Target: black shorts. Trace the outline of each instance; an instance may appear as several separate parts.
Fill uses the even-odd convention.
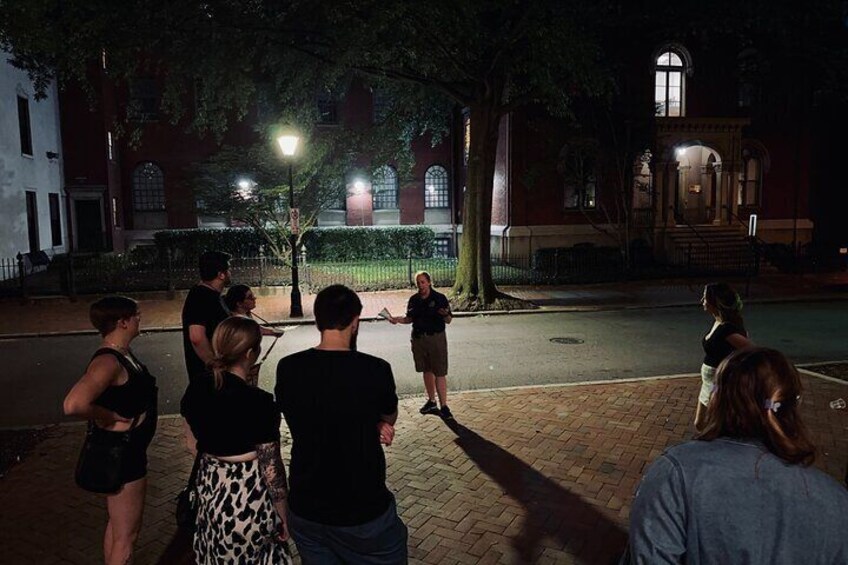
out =
[[[157,426],[157,414],[155,408],[147,412],[145,419],[141,424],[132,430],[121,473],[121,483],[126,484],[138,480],[146,476],[147,472],[147,450],[155,433]]]

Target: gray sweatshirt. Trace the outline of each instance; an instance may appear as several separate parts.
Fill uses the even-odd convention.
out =
[[[772,454],[759,441],[723,438],[712,441],[690,441],[670,448],[650,465],[637,492],[630,514],[630,557],[634,563],[743,564],[848,564],[848,490],[828,475],[814,468],[788,464]]]

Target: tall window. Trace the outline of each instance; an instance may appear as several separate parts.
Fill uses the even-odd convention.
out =
[[[587,174],[580,183],[580,178],[572,178],[568,179],[565,185],[564,206],[567,209],[594,209],[596,206],[596,180],[594,174]]]
[[[397,172],[391,166],[382,166],[374,173],[372,181],[373,205],[373,210],[384,209],[396,209],[398,206],[398,181]]]
[[[158,166],[151,162],[145,162],[138,165],[133,172],[132,179],[133,206],[135,211],[158,211],[165,210],[164,176],[162,171]]]
[[[127,110],[129,120],[143,122],[154,122],[159,120],[159,107],[160,99],[158,87],[154,78],[140,78],[133,81],[130,88],[130,98]]]
[[[424,194],[425,208],[449,208],[449,187],[448,174],[445,168],[439,165],[433,165],[426,170],[425,177],[425,192]]]
[[[331,210],[345,210],[346,206],[346,188],[343,178],[338,183],[328,188],[326,196],[326,209]]]
[[[17,101],[21,152],[23,155],[32,156],[33,154],[32,138],[30,122],[30,116],[28,99],[22,96],[18,96]]]
[[[61,214],[60,216],[59,194],[51,193],[48,195],[49,199],[49,207],[51,231],[51,243],[54,247],[62,245]]]
[[[684,115],[684,79],[686,70],[683,59],[679,53],[671,50],[664,50],[656,60],[655,77],[655,107],[657,116],[679,117]]]
[[[338,116],[338,101],[332,94],[326,93],[321,93],[316,98],[316,103],[319,116],[318,124],[331,125],[339,123]]]
[[[747,148],[742,151],[743,167],[740,180],[740,190],[738,195],[737,204],[741,206],[758,206],[760,202],[760,198],[762,182],[762,159],[756,151]]]
[[[372,119],[373,123],[378,124],[382,123],[388,115],[391,107],[391,97],[383,90],[375,88],[372,93],[372,98],[373,112]]]
[[[740,53],[737,59],[738,91],[738,106],[741,108],[748,108],[758,102],[759,96],[758,88],[759,76],[759,64],[757,52],[751,48]]]

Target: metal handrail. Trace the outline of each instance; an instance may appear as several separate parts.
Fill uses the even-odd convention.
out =
[[[750,228],[748,223],[747,223],[730,209],[728,206],[724,206],[728,213],[731,219],[734,219],[744,227],[746,228],[746,232],[750,233]],[[768,244],[758,236],[754,235],[753,236],[747,235],[746,237],[756,240],[759,244],[764,246]]]

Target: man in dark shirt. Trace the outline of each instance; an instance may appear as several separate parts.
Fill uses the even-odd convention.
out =
[[[397,515],[394,497],[386,486],[386,462],[381,444],[392,445],[398,403],[391,366],[384,360],[356,351],[356,341],[362,304],[353,291],[340,284],[323,289],[315,298],[314,313],[321,340],[318,346],[283,358],[278,364],[275,397],[292,435],[288,527],[304,563],[357,563],[394,564],[407,562],[407,529]]]
[[[416,371],[422,372],[428,399],[420,410],[420,414],[440,414],[446,421],[454,418],[447,404],[447,393],[446,378],[448,370],[448,352],[445,328],[452,320],[449,302],[446,296],[433,289],[430,275],[425,271],[421,271],[416,274],[416,284],[419,292],[409,299],[406,316],[402,317],[392,317],[388,320],[393,324],[412,324],[412,350]],[[437,392],[441,409],[437,407],[435,400]]]
[[[182,312],[182,327],[185,361],[190,382],[206,373],[206,367],[213,357],[211,339],[218,324],[230,315],[223,302],[221,292],[230,283],[229,254],[217,251],[209,251],[202,254],[199,261],[201,281],[189,291]]]

